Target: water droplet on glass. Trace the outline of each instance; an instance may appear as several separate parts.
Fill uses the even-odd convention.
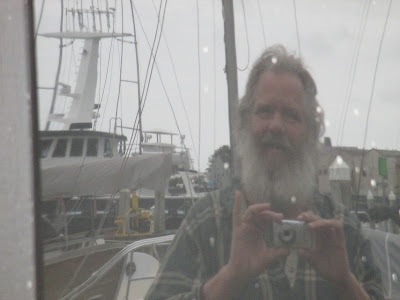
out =
[[[327,6],[324,2],[322,5],[323,10],[324,8],[325,10]]]
[[[319,115],[322,111],[322,108],[319,106],[317,106],[316,111]]]
[[[208,242],[210,242],[210,246],[213,247],[215,246],[215,238],[214,237],[210,237],[210,241]]]
[[[271,60],[272,63],[275,64],[277,63],[277,58],[276,57],[272,57]]]
[[[207,85],[205,85],[204,89],[204,93],[208,93],[209,89]]]
[[[337,156],[336,161],[338,165],[342,165],[343,163],[343,158],[341,156]]]
[[[229,167],[229,163],[224,163],[224,169],[228,169]]]
[[[393,282],[397,282],[398,281],[398,277],[396,273],[393,273],[392,276],[392,280]]]
[[[376,184],[376,180],[375,179],[371,179],[370,183],[373,188],[375,188],[377,183]]]
[[[375,5],[376,5],[376,1],[373,1],[372,4]]]
[[[355,167],[355,172],[358,174],[360,172],[360,168],[359,167]]]
[[[326,127],[330,127],[330,121],[329,120],[325,120],[325,125]]]
[[[32,281],[30,280],[28,280],[26,284],[27,288],[30,289],[32,288]]]
[[[276,7],[273,9],[273,13],[276,15],[279,15],[280,13],[280,9]]]
[[[376,143],[377,142],[373,141],[372,140],[371,145],[373,148],[376,147]]]
[[[355,116],[359,116],[359,111],[356,107],[353,111],[353,112]]]
[[[292,204],[295,204],[297,200],[295,196],[292,196],[290,200]]]
[[[255,283],[255,287],[257,290],[260,286],[258,282]]]
[[[362,256],[362,262],[364,262],[364,264],[367,260],[366,256]]]
[[[207,46],[205,47],[203,47],[203,51],[204,53],[208,53],[209,50]]]
[[[9,15],[8,18],[9,22],[10,21],[13,19],[11,15]]]

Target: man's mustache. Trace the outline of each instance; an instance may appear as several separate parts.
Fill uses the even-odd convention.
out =
[[[260,141],[263,146],[270,147],[275,147],[280,148],[284,150],[292,152],[294,148],[287,138],[288,137],[283,136],[279,136],[273,135],[269,133],[267,133],[262,136],[261,135]]]

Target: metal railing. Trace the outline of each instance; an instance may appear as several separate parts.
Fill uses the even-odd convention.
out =
[[[168,235],[162,237],[150,238],[137,241],[129,245],[124,248],[111,259],[106,263],[99,269],[92,274],[91,277],[64,296],[59,300],[74,299],[80,295],[95,284],[99,280],[112,268],[122,259],[131,252],[143,247],[150,246],[156,244],[171,242],[173,239],[174,235]]]

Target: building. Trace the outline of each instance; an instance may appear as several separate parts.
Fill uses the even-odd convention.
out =
[[[320,159],[319,157],[320,164],[318,178],[319,191],[324,194],[331,194],[330,169],[335,162],[343,165],[348,166],[350,175],[350,187],[352,195],[352,206],[354,209],[355,203],[359,198],[360,209],[365,209],[367,204],[366,198],[369,191],[372,193],[376,204],[388,204],[388,197],[391,192],[398,198],[400,191],[400,151],[394,150],[386,150],[374,149],[364,150],[354,147],[340,147],[332,146],[329,138],[325,138],[324,144],[321,144]]]

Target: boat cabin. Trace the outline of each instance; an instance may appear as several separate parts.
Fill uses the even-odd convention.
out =
[[[61,131],[43,131],[39,132],[40,140],[40,156],[42,160],[62,158],[107,158],[119,155],[125,155],[127,137],[105,132],[82,130],[63,130]]]
[[[144,153],[172,153],[173,166],[177,169],[183,169],[187,170],[191,169],[191,160],[189,151],[185,148],[175,146],[173,139],[174,136],[178,136],[178,134],[161,130],[153,130],[151,131],[143,131],[144,140],[141,144],[142,149]],[[183,143],[185,136],[181,136],[181,143]]]
[[[144,139],[141,145],[143,152],[152,153],[174,153],[176,147],[173,142],[173,136],[177,136],[179,134],[164,131],[160,130],[155,130],[151,131],[143,131]]]

